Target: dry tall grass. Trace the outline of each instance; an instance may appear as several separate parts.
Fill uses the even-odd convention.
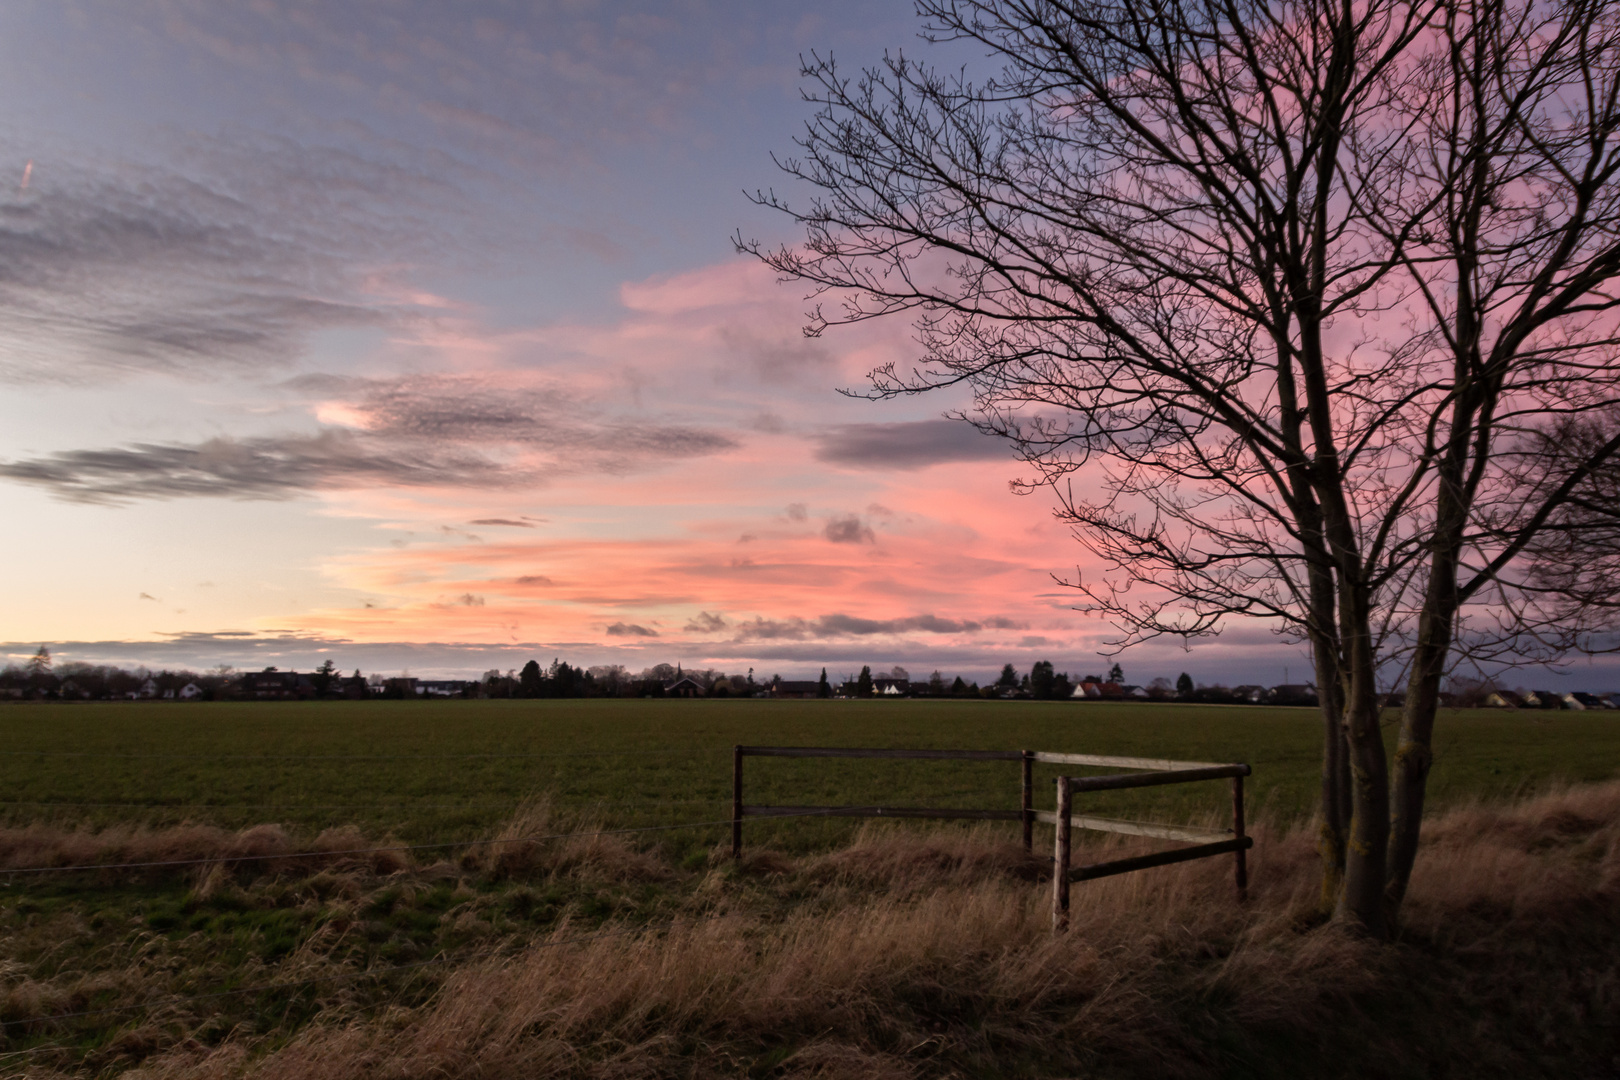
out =
[[[1318,923],[1312,833],[1260,831],[1251,858],[1251,902],[1234,903],[1228,859],[1205,860],[1076,886],[1071,934],[1053,937],[1038,863],[991,834],[874,828],[841,851],[797,861],[761,852],[739,869],[719,857],[685,891],[686,914],[665,925],[579,939],[580,928],[562,925],[515,956],[454,970],[426,1005],[316,1023],[287,1041],[277,1035],[232,1034],[211,1047],[183,1041],[126,1076],[150,1080],[210,1077],[292,1078],[748,1076],[821,1077],[1021,1076],[1620,1075],[1620,784],[1554,792],[1514,806],[1459,809],[1431,822],[1396,947],[1371,946]],[[485,854],[485,871],[677,876],[650,856],[604,837],[539,857],[516,841]],[[538,806],[511,833],[529,835],[546,812]]]

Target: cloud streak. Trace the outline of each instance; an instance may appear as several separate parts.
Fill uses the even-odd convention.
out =
[[[928,614],[890,619],[871,619],[842,614],[827,614],[811,620],[796,617],[783,620],[757,618],[738,625],[735,642],[784,640],[797,641],[867,637],[908,633],[951,634],[977,633],[989,629],[1022,629],[1025,624],[1002,617],[973,620],[955,620]]]
[[[204,496],[240,499],[287,499],[317,491],[382,484],[420,487],[451,484],[495,486],[517,482],[524,477],[489,457],[450,449],[417,448],[407,453],[341,430],[328,430],[315,435],[236,439],[220,437],[193,444],[139,444],[117,449],[65,451],[33,459],[0,463],[0,477],[46,489],[58,497],[71,502],[105,504]]]
[[[910,422],[837,425],[814,435],[816,459],[824,463],[857,469],[910,471],[950,462],[1008,460],[1010,455],[1006,446],[998,440],[984,435],[965,421],[943,419]]]
[[[368,289],[369,264],[386,250],[398,257],[433,230],[419,223],[410,235],[376,211],[378,193],[367,204],[344,193],[350,187],[398,195],[401,189],[439,186],[391,165],[369,162],[352,152],[311,150],[283,140],[273,147],[211,148],[191,175],[133,166],[95,169],[60,160],[25,191],[0,201],[0,377],[23,382],[70,382],[128,372],[250,372],[288,364],[302,354],[313,333],[334,329],[390,326],[413,316],[414,305],[381,298]],[[310,189],[315,175],[325,183],[318,193]]]
[[[589,404],[545,388],[497,388],[478,378],[423,377],[389,381],[320,378],[292,380],[291,387],[351,390],[355,394],[331,404],[354,426],[325,428],[317,433],[210,439],[196,443],[141,443],[118,448],[67,451],[0,463],[0,477],[43,488],[67,501],[108,504],[190,497],[285,499],[318,492],[367,486],[508,488],[517,485],[540,486],[557,473],[624,473],[724,451],[737,445],[728,435],[684,425],[593,414]],[[510,519],[483,519],[475,523],[532,528],[529,523]]]

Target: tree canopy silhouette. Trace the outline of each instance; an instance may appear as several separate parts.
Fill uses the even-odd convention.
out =
[[[1608,499],[1620,437],[1614,278],[1620,270],[1620,18],[1612,0],[918,0],[926,39],[989,59],[942,72],[898,52],[857,74],[813,54],[804,67],[816,113],[784,169],[814,192],[802,205],[770,192],[757,197],[806,227],[802,247],[739,245],[818,293],[809,329],[894,315],[914,319],[919,357],[871,373],[874,397],[966,386],[974,399],[964,418],[1013,442],[1029,469],[1022,484],[1054,492],[1059,513],[1106,569],[1074,583],[1088,608],[1115,621],[1120,648],[1158,635],[1205,636],[1235,616],[1259,617],[1311,646],[1324,723],[1323,822],[1324,897],[1341,918],[1380,936],[1393,924],[1415,860],[1441,678],[1460,656],[1509,662],[1597,647],[1613,613],[1616,505]],[[1388,760],[1379,727],[1380,681],[1407,679],[1397,754]]]

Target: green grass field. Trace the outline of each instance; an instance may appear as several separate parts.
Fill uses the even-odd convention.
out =
[[[574,701],[566,700],[18,706],[0,709],[0,810],[7,824],[205,823],[236,827],[275,821],[305,835],[333,825],[355,824],[371,835],[422,843],[481,837],[527,799],[546,796],[561,813],[619,827],[715,820],[729,816],[731,747],[735,744],[1027,749],[1249,762],[1252,812],[1285,824],[1311,814],[1317,788],[1320,730],[1314,709],[1011,702]],[[1597,781],[1620,774],[1620,715],[1561,712],[1507,713],[1478,710],[1450,712],[1440,719],[1431,794],[1436,808],[1464,799],[1506,797],[1565,781]],[[747,800],[780,804],[886,803],[893,805],[1013,808],[1018,802],[1016,763],[748,759]],[[1092,797],[1095,811],[1184,820],[1225,812],[1222,785],[1207,783]],[[855,826],[847,821],[749,822],[749,841],[802,849],[835,842]],[[711,828],[659,839],[682,847],[711,846],[723,830]],[[1053,768],[1037,775],[1037,806],[1050,804]]]

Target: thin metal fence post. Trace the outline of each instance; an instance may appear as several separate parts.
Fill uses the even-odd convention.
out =
[[[1056,781],[1055,847],[1053,865],[1053,893],[1052,928],[1054,933],[1064,932],[1069,928],[1071,847],[1070,838],[1071,794],[1068,777],[1059,777]]]
[[[733,775],[732,827],[732,858],[740,859],[742,848],[743,800],[743,747],[737,744],[734,748]]]
[[[1027,854],[1032,852],[1034,815],[1033,802],[1033,751],[1023,750],[1021,760],[1021,801],[1023,846]]]
[[[1233,820],[1234,839],[1242,840],[1245,835],[1244,792],[1244,779],[1241,775],[1232,778]],[[1246,850],[1240,846],[1235,853],[1235,881],[1238,898],[1241,903],[1247,900],[1247,881]]]

